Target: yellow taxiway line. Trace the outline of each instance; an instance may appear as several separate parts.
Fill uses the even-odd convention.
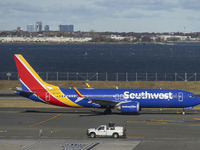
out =
[[[44,123],[53,119],[54,119],[62,114],[62,113],[59,114],[53,117],[48,119],[35,124],[31,125],[28,126],[31,127]]]
[[[161,124],[175,125],[178,123],[184,123],[184,121],[172,120],[165,120],[153,119],[149,119],[151,120],[141,121],[125,121],[125,123],[139,124],[154,125],[163,125]]]
[[[152,119],[149,121],[156,122],[167,122],[172,123],[170,122],[175,123],[180,123],[185,121],[170,120],[160,120],[156,119]]]
[[[126,134],[131,135],[137,138],[151,138],[149,137],[148,137],[136,134],[132,133],[128,133]]]
[[[0,147],[21,147],[23,145],[0,145]]]

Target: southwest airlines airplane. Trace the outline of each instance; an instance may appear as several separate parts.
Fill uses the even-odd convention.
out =
[[[196,105],[200,104],[200,96],[189,92],[180,90],[162,89],[95,89],[88,86],[87,88],[83,89],[76,89],[78,88],[70,89],[66,89],[56,86],[47,83],[43,81],[24,58],[21,54],[15,54],[14,57],[20,80],[22,87],[17,87],[16,94],[23,96],[37,102],[40,102],[55,105],[67,107],[92,108],[101,108],[105,109],[105,114],[111,113],[111,109],[117,108],[119,110],[123,113],[135,113],[139,112],[143,108],[183,108],[183,112],[188,109],[192,109]]]

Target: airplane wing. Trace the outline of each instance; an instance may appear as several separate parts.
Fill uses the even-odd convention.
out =
[[[106,100],[95,99],[85,98],[83,99],[89,100],[92,102],[90,103],[98,104],[102,106],[112,106],[112,107],[116,106],[119,102]]]
[[[83,99],[91,101],[91,103],[97,104],[103,106],[109,106],[113,107],[120,103],[119,101],[115,101],[105,100],[98,99],[88,98],[84,97],[74,86],[74,89],[76,93],[78,96],[79,97]]]

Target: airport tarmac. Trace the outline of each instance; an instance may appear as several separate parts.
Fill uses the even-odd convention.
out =
[[[60,108],[5,108],[0,107],[0,150],[41,150],[46,149],[50,150],[85,149],[94,150],[105,149],[128,149],[141,150],[146,149],[150,150],[161,149],[177,149],[175,150],[184,149],[199,149],[200,145],[200,110],[189,110],[185,116],[175,110],[146,109],[141,111],[140,115],[124,115],[117,111],[114,111],[113,114],[108,115],[104,115],[102,110],[81,109],[67,108],[60,107]],[[117,125],[126,127],[127,131],[127,138],[121,138],[117,139],[109,138],[99,138],[91,139],[86,136],[86,132],[88,128],[98,127],[100,125],[110,123],[108,122],[113,122]]]

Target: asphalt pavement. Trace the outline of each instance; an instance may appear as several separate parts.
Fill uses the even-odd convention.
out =
[[[158,149],[167,150],[178,150],[186,149],[195,150],[200,148],[200,110],[188,110],[185,115],[182,115],[180,109],[144,109],[138,114],[125,115],[116,110],[115,109],[111,115],[104,115],[103,110],[99,109],[84,109],[60,107],[53,107],[45,104],[32,102],[31,100],[21,98],[9,93],[0,96],[0,150],[41,150],[45,149],[52,150],[72,150],[70,149],[78,150],[82,149],[93,150],[100,150],[104,149],[115,150],[128,149],[141,150],[145,149],[152,150]],[[86,132],[88,128],[93,128],[103,124],[107,125],[109,122],[113,122],[117,125],[126,127],[127,131],[127,137],[118,139],[108,138],[99,138],[91,139],[86,136]]]
[[[142,110],[140,114],[134,115],[124,115],[117,111],[114,111],[113,114],[108,115],[104,115],[102,110],[66,108],[61,107],[59,108],[0,108],[0,150],[13,149],[29,149],[34,150],[39,149],[60,150],[76,148],[77,149],[131,149],[138,150],[147,149],[151,150],[156,149],[198,149],[200,146],[200,112],[193,110],[187,112],[186,115],[182,115],[179,110],[164,110],[154,109]],[[127,138],[114,139],[112,138],[99,138],[91,139],[86,136],[86,132],[88,128],[97,127],[103,124],[108,124],[109,122],[113,122],[117,125],[126,127],[127,131]]]

